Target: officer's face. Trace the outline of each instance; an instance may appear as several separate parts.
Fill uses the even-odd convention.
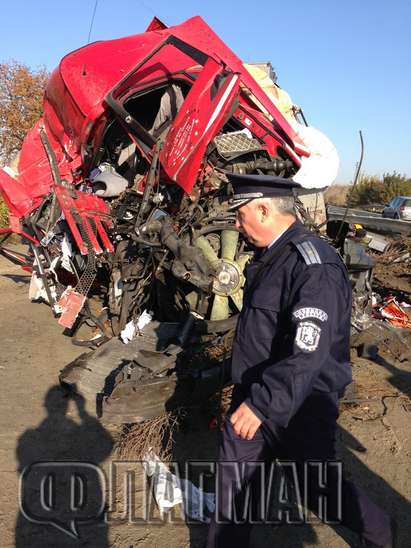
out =
[[[258,247],[266,247],[272,240],[271,231],[267,243],[267,226],[264,222],[264,211],[262,211],[261,207],[255,204],[255,202],[250,202],[236,210],[236,228],[242,232],[249,242]]]

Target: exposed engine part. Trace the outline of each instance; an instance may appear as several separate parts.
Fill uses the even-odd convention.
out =
[[[152,197],[152,190],[156,181],[160,148],[160,144],[155,147],[151,164],[149,170],[141,202],[140,204],[135,222],[135,230],[138,235],[139,226],[144,216],[149,205],[149,201]]]
[[[210,286],[209,269],[209,265],[197,248],[183,241],[176,233],[173,228],[171,219],[167,216],[158,221],[154,221],[151,225],[152,228],[155,222],[159,228],[160,241],[171,251],[174,257],[172,264],[172,271],[175,276],[180,279],[191,282],[195,286],[208,291]]]
[[[284,176],[293,166],[292,162],[278,158],[270,159],[270,160],[263,158],[256,158],[258,159],[246,161],[238,161],[236,160],[231,163],[228,163],[224,165],[226,171],[239,174],[256,173],[260,173],[271,174],[279,176]]]
[[[239,253],[239,243],[241,247],[239,236],[239,232],[229,225],[222,225],[219,229],[215,227],[200,231],[200,235],[196,236],[195,242],[196,247],[200,249],[208,261],[212,268],[213,279],[212,288],[213,296],[209,312],[211,320],[223,320],[229,317],[232,310],[239,311],[242,307],[244,278],[243,273],[246,264],[251,257],[251,254],[243,253]],[[217,250],[213,247],[211,236],[218,236],[218,245]]]
[[[223,259],[219,263],[214,269],[214,273],[215,279],[213,283],[213,291],[218,295],[229,296],[237,292],[241,287],[242,283],[242,274],[237,264]]]

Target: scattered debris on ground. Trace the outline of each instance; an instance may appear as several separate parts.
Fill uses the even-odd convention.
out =
[[[394,296],[389,296],[383,300],[379,299],[380,303],[376,298],[375,304],[373,304],[373,317],[379,319],[385,320],[393,326],[399,328],[411,329],[411,322],[410,318],[404,310],[403,307],[409,308],[410,306],[408,303],[404,302],[400,305]]]

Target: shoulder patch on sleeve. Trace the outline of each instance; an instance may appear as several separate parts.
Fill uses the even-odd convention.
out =
[[[293,312],[293,316],[297,321],[301,321],[309,318],[316,319],[322,322],[326,322],[328,319],[328,314],[323,310],[319,308],[313,307],[305,307],[297,309]]]
[[[322,263],[320,256],[313,242],[308,240],[301,242],[295,244],[297,248],[304,260],[307,265],[318,264]]]
[[[306,321],[302,321],[298,326],[295,338],[295,344],[304,352],[314,352],[317,348],[320,340],[321,330],[319,326],[314,323]]]

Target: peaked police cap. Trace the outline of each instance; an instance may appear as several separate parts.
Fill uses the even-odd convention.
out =
[[[294,196],[296,190],[302,186],[291,179],[267,175],[254,175],[226,174],[233,188],[233,196],[230,202],[229,210],[234,210],[256,198],[271,197]]]

